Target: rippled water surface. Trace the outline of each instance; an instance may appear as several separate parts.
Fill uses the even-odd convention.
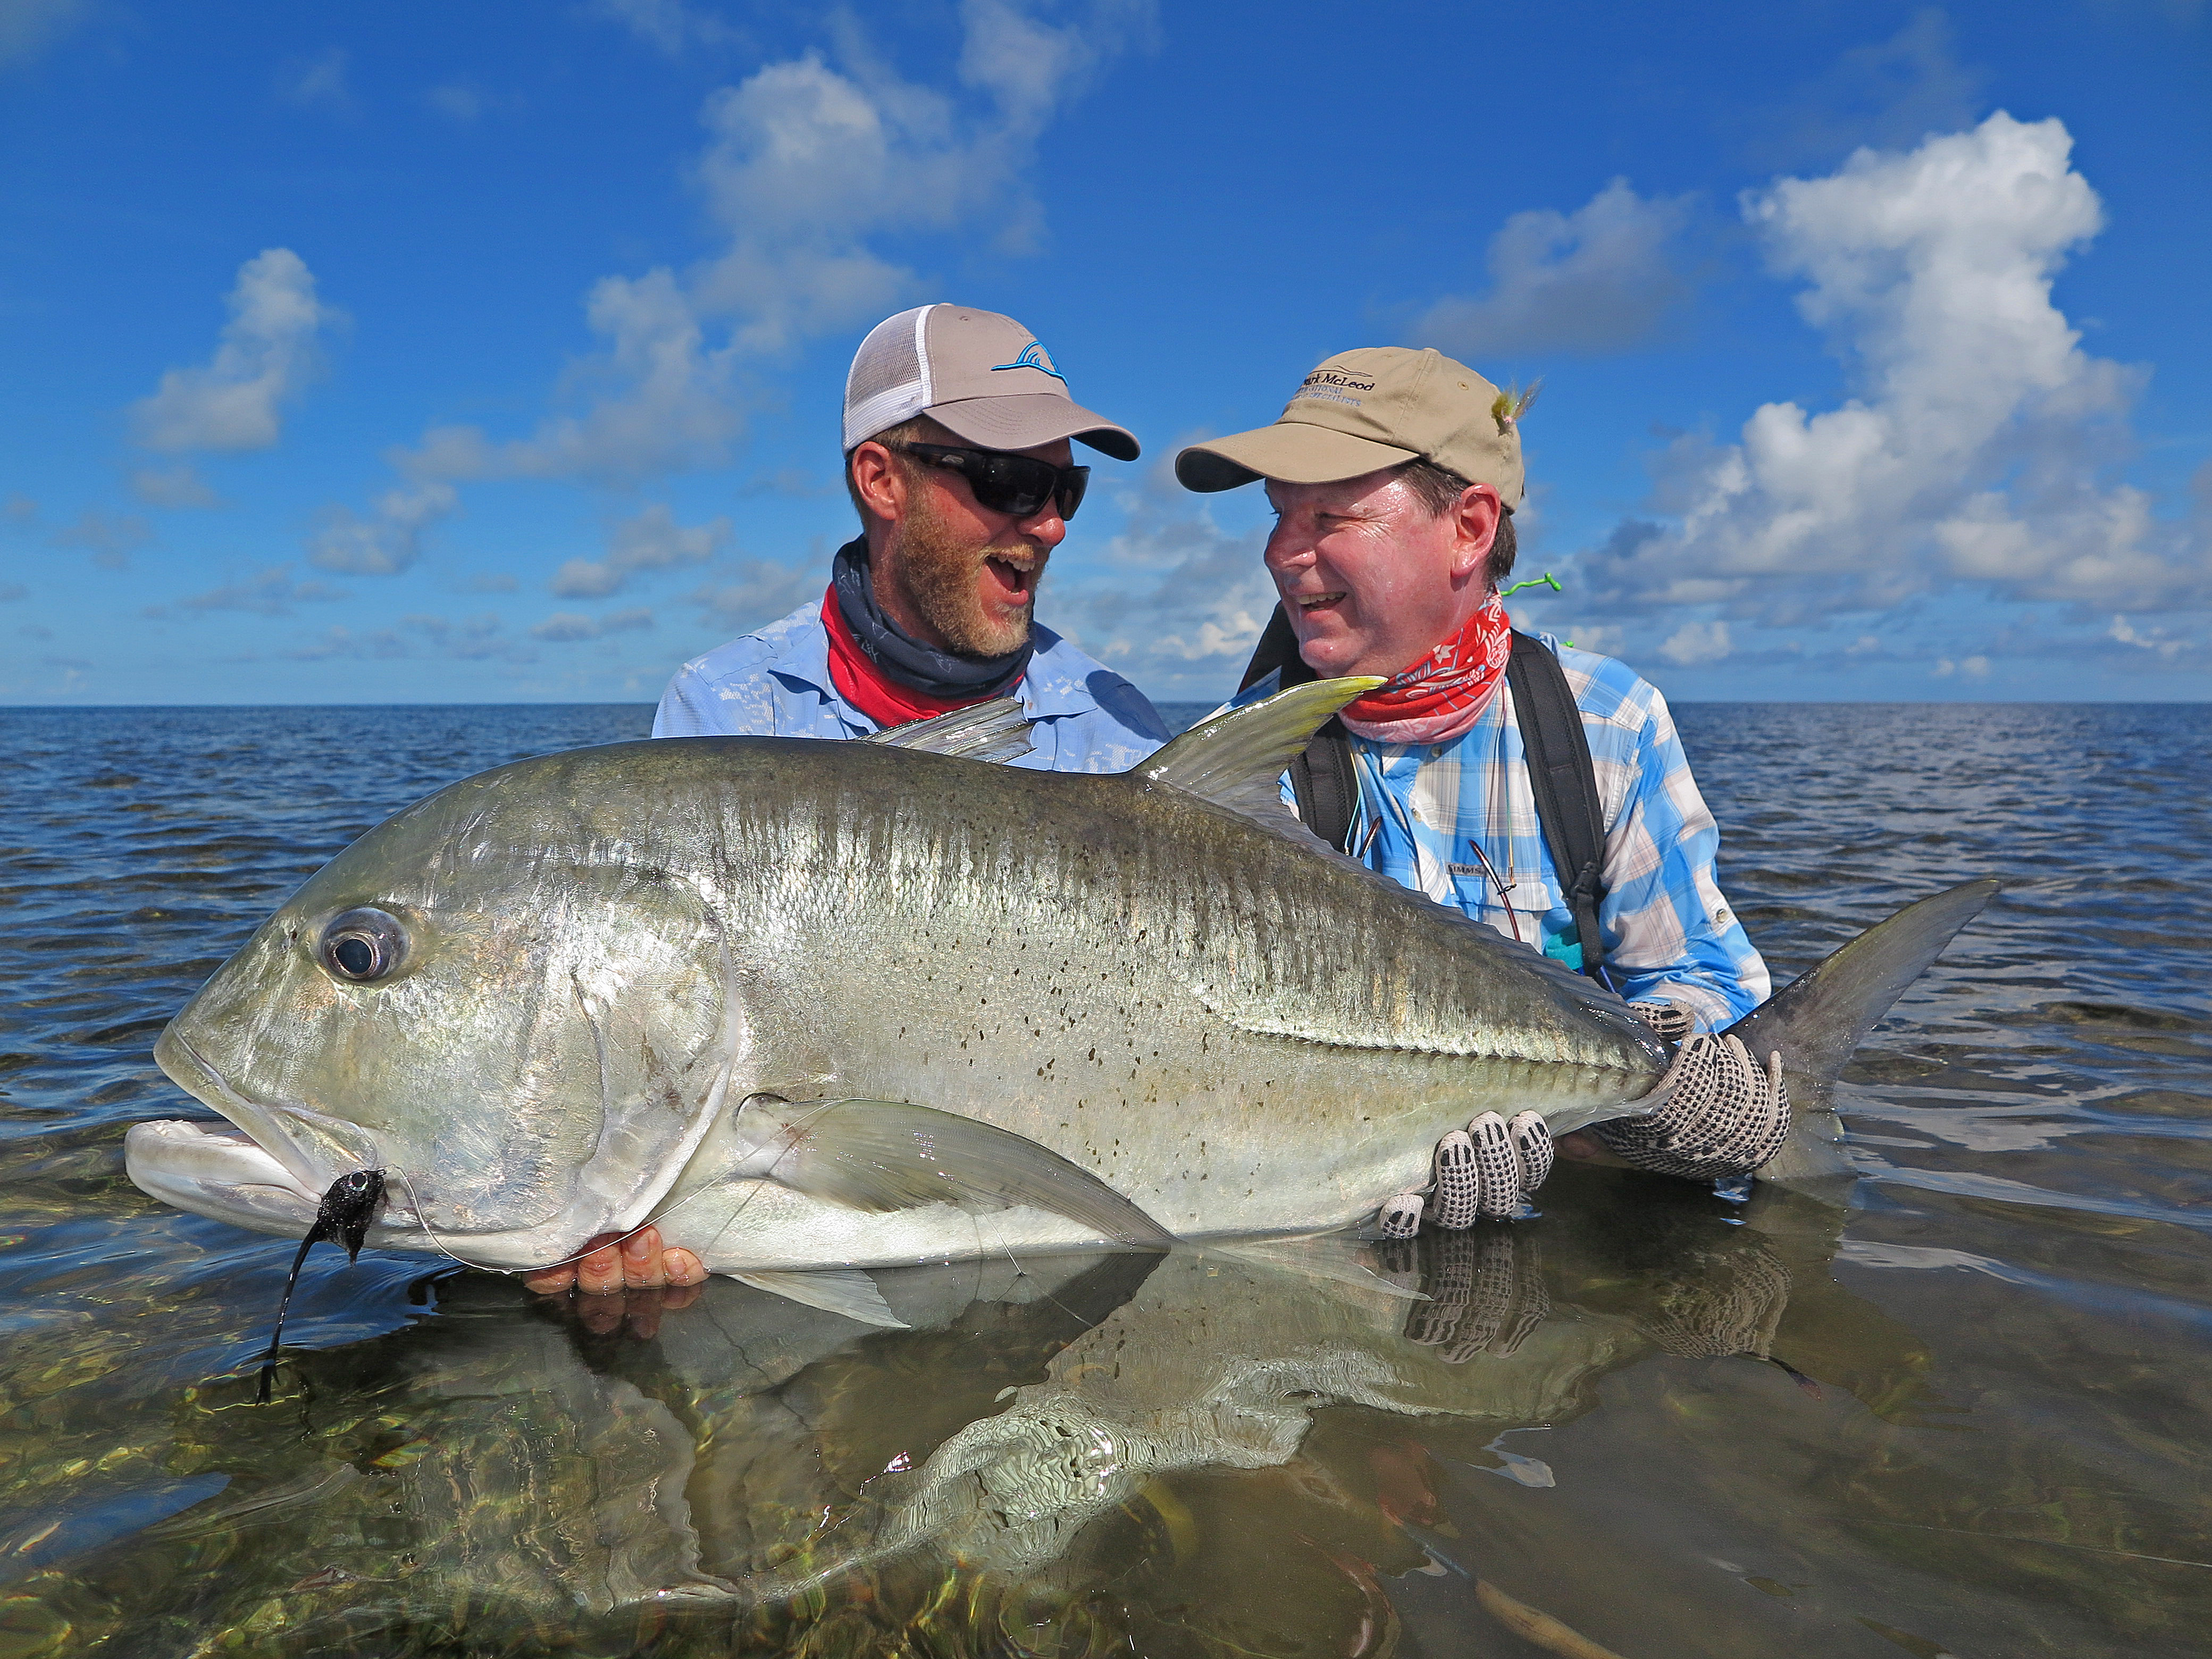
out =
[[[252,1405],[252,1370],[293,1247],[163,1209],[124,1179],[122,1134],[138,1118],[206,1115],[161,1077],[147,1051],[165,1018],[293,886],[374,821],[456,777],[523,755],[644,734],[638,708],[0,712],[0,1656],[795,1654],[1264,1656],[2065,1656],[2211,1653],[2212,1018],[2201,966],[2212,943],[2212,708],[1704,706],[1679,711],[1701,781],[1728,833],[1723,880],[1780,981],[1908,899],[1985,873],[2008,888],[1861,1051],[1842,1092],[1863,1176],[1849,1212],[1767,1190],[1741,1208],[1662,1178],[1573,1169],[1553,1177],[1540,1221],[1405,1248],[1372,1265],[1431,1298],[1412,1302],[1327,1252],[1224,1250],[915,1269],[880,1276],[911,1331],[871,1330],[722,1279],[680,1308],[644,1297],[556,1304],[420,1255],[317,1251],[302,1282],[272,1405]]]

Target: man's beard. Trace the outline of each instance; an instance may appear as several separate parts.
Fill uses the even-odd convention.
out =
[[[1002,621],[987,612],[978,592],[980,571],[989,553],[963,539],[919,490],[912,509],[895,530],[897,565],[905,594],[917,613],[954,654],[976,659],[1001,658],[1018,649],[1030,640],[1036,588],[1045,556],[1041,550],[1026,597],[1029,601],[1015,621]]]

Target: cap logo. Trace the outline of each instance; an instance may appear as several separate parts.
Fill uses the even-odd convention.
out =
[[[1039,342],[1033,338],[1013,362],[992,366],[992,372],[1025,368],[1036,369],[1061,380],[1066,386],[1066,378],[1054,367]]]
[[[1324,368],[1315,371],[1305,378],[1291,401],[1305,398],[1339,402],[1356,407],[1361,406],[1364,399],[1356,394],[1373,392],[1376,383],[1372,378]]]

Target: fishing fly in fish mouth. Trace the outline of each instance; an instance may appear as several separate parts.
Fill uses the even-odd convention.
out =
[[[987,548],[1050,550],[1082,495],[1067,439],[1133,459],[1134,440],[1075,404],[1024,329],[994,314],[936,306],[890,319],[864,342],[848,396],[848,459],[864,526],[822,602],[684,668],[647,741],[540,757],[454,783],[363,836],[307,882],[179,1013],[155,1046],[160,1064],[231,1126],[147,1122],[128,1137],[131,1178],[178,1206],[289,1237],[429,1251],[558,1289],[689,1282],[711,1270],[869,1323],[897,1324],[867,1270],[913,1262],[1370,1225],[1389,1237],[1522,1212],[1560,1149],[1683,1176],[1838,1177],[1826,1090],[1867,1028],[1994,890],[1977,883],[1911,906],[1762,1007],[1766,973],[1711,882],[1713,837],[1656,692],[1616,662],[1512,635],[1498,600],[1521,483],[1516,402],[1436,352],[1347,352],[1316,371],[1275,426],[1183,452],[1177,475],[1201,490],[1266,479],[1283,517],[1267,553],[1285,601],[1235,703],[1166,745],[1140,696],[1039,626]],[[969,574],[920,605],[897,532],[914,489],[957,493]],[[782,705],[794,675],[813,689],[810,715]],[[929,444],[913,422],[933,422],[974,448]],[[1635,880],[1603,866],[1619,842],[1638,864]],[[902,392],[900,365],[920,356],[933,370]],[[1606,780],[1565,802],[1559,778]]]

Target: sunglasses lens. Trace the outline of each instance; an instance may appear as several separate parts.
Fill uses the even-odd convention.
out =
[[[1087,466],[1072,466],[1060,471],[1056,494],[1060,516],[1064,521],[1074,516],[1085,496],[1090,470]]]

